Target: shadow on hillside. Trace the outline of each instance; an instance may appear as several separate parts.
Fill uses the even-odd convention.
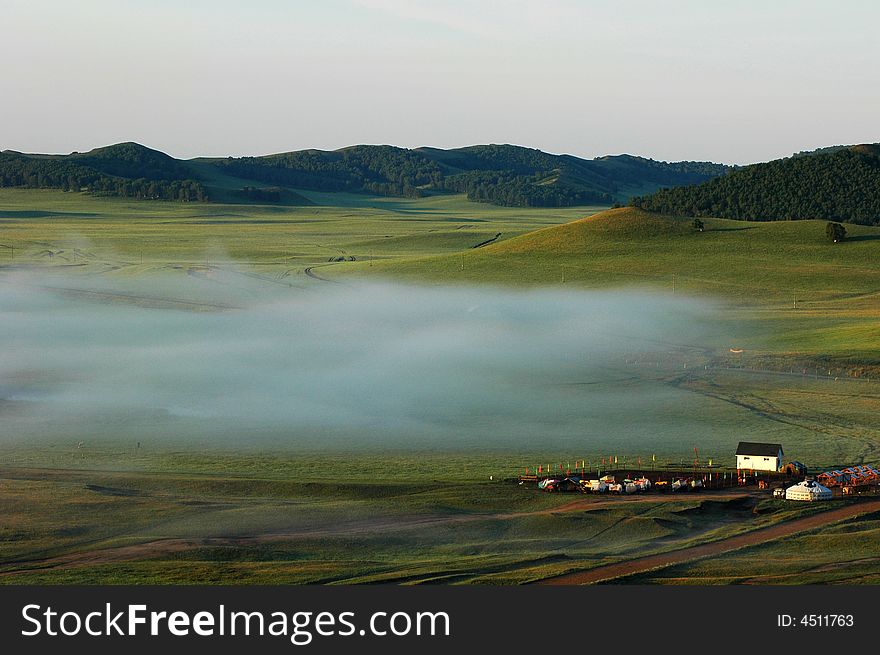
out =
[[[875,234],[871,235],[859,235],[849,236],[845,237],[844,241],[867,241],[880,240],[880,234]]]
[[[98,214],[91,212],[75,212],[53,211],[27,210],[0,210],[0,218],[16,219],[35,218],[58,217],[85,217],[90,218],[97,217]]]
[[[704,230],[707,232],[715,232],[740,231],[757,229],[757,226],[749,226],[745,227],[738,227],[716,228],[712,228]]]

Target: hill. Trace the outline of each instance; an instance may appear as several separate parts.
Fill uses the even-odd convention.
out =
[[[466,193],[469,200],[506,206],[559,207],[625,201],[633,194],[668,186],[699,183],[728,170],[726,166],[704,162],[667,163],[628,155],[611,156],[588,160],[568,155],[554,155],[533,149],[509,145],[480,145],[448,150],[426,147],[411,150],[390,146],[358,145],[334,151],[306,150],[259,157],[229,158],[211,161],[220,170],[240,178],[317,191],[349,191],[415,197],[441,192]]]
[[[880,227],[850,226],[850,236],[842,245],[828,242],[823,221],[749,222],[705,217],[703,233],[694,229],[690,218],[665,215],[630,207],[602,211],[582,219],[537,230],[454,255],[397,260],[373,265],[372,273],[444,281],[468,280],[526,285],[558,284],[565,268],[565,282],[591,286],[644,285],[671,288],[673,274],[679,288],[753,301],[790,303],[795,290],[809,290],[813,298],[850,297],[861,294],[877,294],[876,278],[880,272]],[[346,266],[355,273],[359,266]]]
[[[37,155],[8,151],[0,152],[0,187],[53,188],[68,191],[84,191],[92,194],[147,199],[195,201],[207,199],[207,190],[186,164],[163,153],[135,143],[122,143],[82,153],[72,153],[68,155]]]
[[[793,358],[808,357],[814,360],[848,360],[880,366],[880,346],[875,338],[880,325],[877,303],[880,293],[876,280],[880,277],[880,228],[855,225],[848,228],[851,238],[839,245],[827,241],[824,221],[749,222],[705,217],[703,233],[692,228],[692,220],[626,207],[604,211],[563,225],[545,228],[460,253],[430,257],[403,258],[368,264],[356,262],[322,269],[322,274],[335,280],[358,276],[377,276],[422,283],[456,284],[473,283],[539,287],[642,288],[722,299],[725,305],[744,312],[731,314],[732,323],[739,316],[756,317],[752,334],[736,333],[736,342],[747,350],[770,351]]]
[[[753,221],[821,219],[869,225],[880,225],[880,144],[864,144],[850,147],[837,146],[769,162],[744,167],[697,185],[660,190],[646,197],[634,197],[631,202],[634,206],[651,211],[684,216],[711,216]]]
[[[191,169],[180,161],[162,152],[131,142],[126,142],[92,150],[86,153],[73,153],[69,159],[77,164],[88,167],[107,175],[135,179],[142,178],[152,180],[180,180],[192,177]]]
[[[511,145],[481,145],[449,150],[433,148],[408,149],[384,145],[357,145],[333,151],[305,150],[255,157],[199,158],[183,161],[136,143],[127,142],[70,155],[44,155],[5,151],[0,154],[0,187],[50,188],[141,199],[243,201],[294,204],[310,204],[296,189],[326,192],[349,192],[412,198],[441,193],[464,193],[472,201],[522,207],[566,207],[591,204],[609,204],[628,200],[631,195],[668,186],[699,183],[728,170],[726,166],[703,162],[667,163],[628,155],[610,156],[589,160]]]

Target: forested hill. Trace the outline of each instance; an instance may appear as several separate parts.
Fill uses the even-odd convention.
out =
[[[56,188],[68,191],[84,191],[94,194],[137,198],[191,201],[208,200],[207,190],[186,164],[163,153],[134,143],[122,143],[82,153],[73,153],[69,155],[34,155],[8,151],[0,152],[0,187]]]
[[[630,204],[647,210],[676,215],[701,217],[705,216],[760,221],[810,219],[822,219],[880,226],[880,143],[853,146],[839,146],[798,154],[788,158],[747,166],[698,185],[660,190],[646,197],[634,197]]]
[[[555,207],[625,202],[632,196],[671,186],[699,183],[728,171],[724,165],[702,162],[667,163],[628,155],[608,156],[589,160],[511,145],[482,145],[446,150],[434,148],[407,149],[390,146],[359,145],[333,151],[305,150],[258,157],[206,158],[184,161],[135,143],[122,143],[86,152],[66,155],[38,155],[7,151],[0,153],[0,186],[50,188],[146,199],[195,200],[245,199],[260,202],[309,202],[291,190],[344,191],[408,197],[417,197],[439,193],[465,193],[470,200],[509,206]]]
[[[447,150],[432,148],[404,149],[391,146],[360,145],[333,151],[307,150],[266,156],[211,160],[212,164],[227,174],[271,184],[314,190],[366,192],[411,197],[440,192],[466,193],[470,200],[509,206],[559,206],[626,201],[631,195],[663,187],[702,182],[727,170],[724,165],[702,162],[667,163],[627,155],[611,156],[587,160],[568,155],[553,155],[538,150],[508,145],[483,145]]]

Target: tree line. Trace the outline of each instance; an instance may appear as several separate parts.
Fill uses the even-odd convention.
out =
[[[65,191],[87,192],[98,195],[146,199],[185,201],[208,201],[208,191],[201,182],[193,179],[150,179],[143,177],[132,179],[110,175],[64,158],[39,158],[9,153],[0,153],[0,187],[19,187],[41,189],[59,189]]]
[[[698,185],[665,189],[644,197],[632,198],[631,205],[647,210],[677,215],[703,217],[708,216],[754,221],[818,219],[880,226],[880,158],[851,149],[841,149],[835,151],[783,159],[744,167]]]
[[[727,170],[724,166],[703,162],[666,163],[627,155],[603,157],[590,160],[511,145],[495,144],[445,150],[432,148],[408,149],[389,146],[355,146],[334,151],[307,150],[266,156],[217,159],[208,162],[224,174],[249,181],[231,195],[253,201],[284,202],[284,187],[331,192],[344,191],[413,198],[433,193],[464,193],[471,201],[523,207],[562,207],[587,204],[609,204],[626,195],[626,189],[696,183]],[[28,155],[10,152],[0,155],[0,185],[51,188],[136,198],[176,200],[209,200],[209,191],[197,178],[197,168],[166,154],[135,143],[121,143],[83,153],[64,155]],[[272,188],[262,190],[256,182]]]
[[[335,152],[301,151],[263,157],[228,158],[215,162],[224,172],[237,177],[308,190],[365,192],[382,195],[416,198],[431,192],[465,193],[469,200],[508,206],[561,207],[581,204],[614,202],[611,194],[575,184],[558,184],[559,170],[552,167],[559,157],[534,150],[508,146],[477,146],[446,152],[442,165],[419,151],[386,146],[356,146]],[[501,165],[511,166],[503,169],[489,169]],[[457,172],[470,166],[479,168]]]
[[[614,202],[614,198],[609,194],[571,186],[565,186],[552,183],[552,178],[559,174],[555,171],[538,172],[532,175],[520,175],[512,171],[482,171],[478,170],[449,176],[442,181],[440,188],[447,191],[467,194],[468,201],[486,202],[504,206],[527,207],[565,207],[593,203],[602,204]]]
[[[438,164],[412,151],[388,146],[351,147],[335,152],[301,151],[263,157],[225,158],[214,163],[225,172],[238,177],[291,187],[321,191],[363,191],[380,195],[415,197],[423,196],[423,189],[437,184],[444,178]]]

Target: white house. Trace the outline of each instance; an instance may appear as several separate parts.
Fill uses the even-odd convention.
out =
[[[736,469],[743,470],[769,471],[776,472],[781,468],[783,459],[783,450],[781,444],[776,443],[740,442],[736,451]]]

